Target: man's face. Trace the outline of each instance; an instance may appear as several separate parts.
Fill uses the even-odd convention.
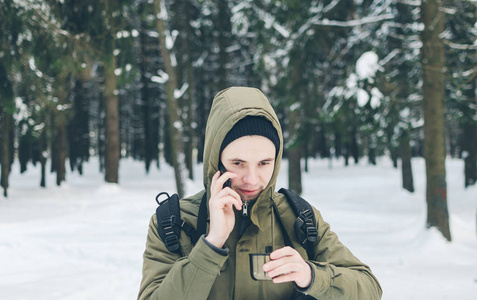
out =
[[[226,170],[238,175],[232,179],[232,189],[238,193],[243,201],[255,200],[268,184],[273,174],[275,159],[275,146],[269,139],[262,136],[255,135],[253,136],[244,136],[235,140],[226,146],[221,155],[221,160]]]

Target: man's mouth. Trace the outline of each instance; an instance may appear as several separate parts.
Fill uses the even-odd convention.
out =
[[[248,196],[253,196],[257,194],[258,194],[259,190],[260,189],[240,189],[240,191],[243,195]]]

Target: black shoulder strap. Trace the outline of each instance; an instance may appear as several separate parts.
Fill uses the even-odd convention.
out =
[[[180,214],[179,198],[177,194],[170,196],[165,191],[156,195],[156,201],[159,205],[156,210],[156,214],[158,226],[158,232],[160,237],[169,251],[181,254],[179,241],[181,230],[184,230],[191,238],[196,235],[196,230],[192,226],[181,219]],[[161,202],[158,200],[162,195],[166,195],[167,199]]]
[[[282,232],[285,245],[293,248],[293,245],[291,240],[283,223],[281,220],[278,209],[275,203],[272,198],[272,205],[274,213],[277,219],[276,219],[280,227]]]
[[[156,210],[156,214],[158,225],[158,232],[160,237],[169,251],[181,254],[179,241],[181,230],[184,230],[191,239],[193,244],[196,244],[201,235],[206,233],[207,221],[207,197],[205,192],[202,198],[197,221],[197,230],[185,221],[181,219],[180,212],[179,199],[177,193],[170,196],[165,191],[156,195],[156,201],[159,205]],[[305,200],[298,195],[286,189],[281,188],[279,192],[285,195],[297,218],[294,224],[295,233],[299,241],[305,248],[309,258],[313,258],[313,245],[317,238],[316,220],[311,205]],[[288,246],[292,246],[291,241],[282,223],[276,206],[274,205],[275,214],[282,230]],[[158,199],[163,195],[167,195],[167,199],[161,202]]]
[[[313,251],[313,246],[315,241],[317,240],[318,234],[316,226],[316,219],[311,205],[297,194],[292,192],[287,189],[282,188],[278,191],[285,195],[297,218],[294,224],[294,230],[297,238],[307,251],[307,255],[312,260],[314,256]]]
[[[207,193],[205,192],[203,196],[199,207],[199,211],[197,221],[197,230],[195,236],[191,237],[193,245],[194,244],[196,244],[201,235],[205,234],[206,233],[207,223],[208,214],[207,205]]]

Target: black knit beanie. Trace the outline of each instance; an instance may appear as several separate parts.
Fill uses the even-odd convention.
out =
[[[270,121],[263,117],[257,116],[247,116],[236,123],[233,127],[227,134],[223,141],[220,150],[220,154],[226,146],[235,140],[241,137],[251,135],[257,135],[265,137],[269,139],[275,146],[277,157],[280,147],[280,142],[278,134],[275,128]]]

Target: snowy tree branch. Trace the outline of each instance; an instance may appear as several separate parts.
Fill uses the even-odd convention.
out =
[[[359,20],[339,21],[330,20],[324,19],[325,20],[314,21],[313,24],[321,26],[325,26],[346,27],[352,27],[359,26],[367,24],[374,23],[386,20],[390,20],[394,19],[394,15],[390,14],[386,14],[384,15],[378,16],[360,19]]]
[[[450,48],[460,50],[477,50],[477,45],[473,44],[462,44],[454,43],[448,40],[444,39],[443,38],[443,43],[450,47]]]
[[[420,7],[421,3],[421,0],[399,0],[396,2],[403,4],[411,6]]]

